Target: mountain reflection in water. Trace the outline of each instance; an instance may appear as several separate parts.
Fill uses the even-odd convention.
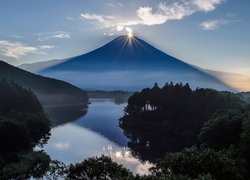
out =
[[[56,159],[68,164],[82,161],[87,158],[104,154],[110,156],[112,159],[128,168],[135,173],[142,174],[147,174],[149,168],[153,165],[147,162],[142,163],[140,160],[132,156],[130,150],[126,147],[128,141],[126,137],[124,136],[123,131],[119,126],[119,119],[123,114],[123,110],[127,103],[115,104],[113,100],[109,99],[90,99],[91,104],[90,104],[87,111],[82,109],[76,108],[75,110],[76,114],[74,117],[71,110],[70,118],[76,117],[74,120],[67,120],[66,116],[62,116],[65,111],[66,107],[62,108],[63,112],[59,113],[59,106],[56,113],[53,114],[55,119],[55,114],[59,115],[59,117],[64,117],[61,124],[58,117],[56,121],[59,126],[53,128],[52,133],[47,145],[45,145],[44,149],[52,159]],[[79,112],[86,112],[80,117],[78,117],[81,114]],[[51,110],[48,114],[52,114]]]

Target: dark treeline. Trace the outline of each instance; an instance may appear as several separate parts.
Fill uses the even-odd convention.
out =
[[[44,171],[40,172],[41,166],[48,165],[50,160],[49,156],[42,152],[32,150],[36,146],[42,146],[48,139],[50,135],[50,122],[43,112],[43,108],[32,91],[24,88],[12,81],[8,82],[5,80],[0,80],[0,140],[1,144],[0,153],[0,177],[3,179],[24,179],[31,176],[38,177],[45,172]]]
[[[124,117],[120,120],[120,125],[124,130],[125,133],[131,140],[127,146],[135,150],[134,154],[144,160],[154,160],[163,157],[166,152],[175,152],[187,147],[191,146],[197,142],[197,136],[199,133],[202,126],[215,112],[227,109],[235,109],[242,108],[246,105],[242,100],[232,93],[226,92],[220,92],[210,89],[197,89],[193,91],[188,84],[183,85],[179,84],[168,83],[160,89],[156,83],[152,89],[148,88],[136,93],[129,98]]]

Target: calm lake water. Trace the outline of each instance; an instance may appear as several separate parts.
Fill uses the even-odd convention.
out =
[[[76,114],[71,112],[70,117],[66,110],[69,108],[76,109],[76,107],[51,107],[44,110],[55,120],[57,125],[52,129],[52,133],[47,145],[43,148],[52,159],[60,160],[66,164],[80,162],[87,158],[104,154],[110,156],[115,161],[123,165],[135,173],[142,174],[147,174],[149,167],[153,166],[149,162],[142,163],[131,155],[130,151],[126,146],[128,141],[119,125],[119,120],[123,115],[123,110],[127,103],[117,104],[111,99],[90,99],[91,104],[89,105],[87,110],[81,109],[82,113],[76,112]],[[60,120],[59,116],[62,120],[63,124],[59,125]],[[63,116],[64,113],[68,115]]]

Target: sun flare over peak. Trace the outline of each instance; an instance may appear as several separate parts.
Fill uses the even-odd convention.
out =
[[[128,32],[127,35],[128,39],[132,39],[134,36],[132,32]]]

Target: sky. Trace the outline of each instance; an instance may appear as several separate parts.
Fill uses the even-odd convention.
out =
[[[163,51],[188,63],[208,69],[236,73],[238,76],[229,76],[225,77],[226,81],[231,82],[245,90],[250,90],[250,13],[249,9],[250,5],[250,0],[125,0],[52,0],[9,0],[0,2],[0,59],[14,65],[19,65],[25,63],[30,63],[49,60],[66,58],[86,53],[103,45],[120,35],[124,35],[130,32],[139,37]]]

